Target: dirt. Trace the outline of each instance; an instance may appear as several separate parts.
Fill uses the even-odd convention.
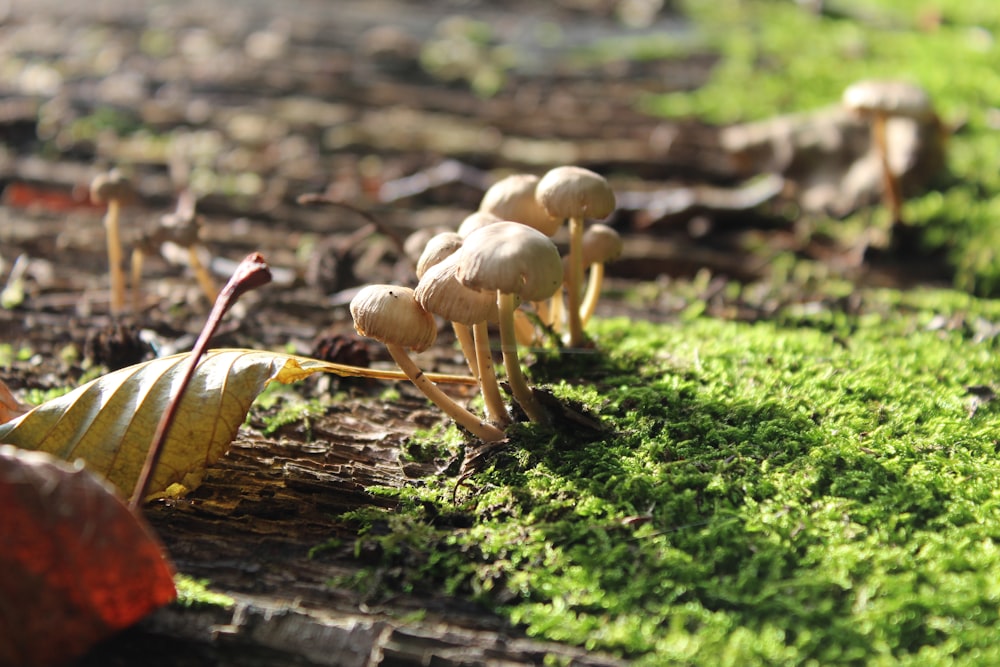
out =
[[[715,129],[696,122],[668,123],[635,111],[642,94],[694,88],[707,77],[715,58],[706,52],[675,60],[587,64],[574,57],[574,45],[628,32],[613,15],[614,3],[507,3],[383,1],[360,3],[183,1],[74,3],[16,0],[4,4],[0,40],[9,71],[0,83],[0,281],[24,294],[0,312],[0,341],[31,352],[3,369],[3,379],[16,391],[74,385],[93,364],[114,368],[191,345],[209,309],[182,249],[146,254],[139,308],[111,316],[102,208],[88,202],[87,185],[97,172],[117,164],[127,168],[140,197],[122,212],[129,249],[153,232],[188,182],[208,191],[196,204],[202,223],[197,252],[220,286],[243,255],[260,251],[274,268],[275,282],[244,297],[215,339],[215,345],[289,350],[358,363],[385,363],[386,353],[356,337],[345,307],[355,288],[369,282],[414,283],[412,268],[395,241],[423,227],[457,226],[498,173],[574,163],[607,173],[618,191],[649,192],[668,182],[732,183],[738,176],[718,147]],[[347,509],[389,503],[365,490],[372,485],[397,485],[455,468],[456,460],[413,461],[406,453],[407,436],[442,420],[405,384],[399,401],[379,401],[384,385],[307,382],[299,388],[306,396],[341,389],[350,396],[322,416],[263,435],[260,418],[241,432],[228,455],[190,497],[151,504],[145,510],[179,571],[206,579],[238,600],[240,613],[168,608],[106,645],[80,664],[127,664],[141,654],[145,664],[429,664],[535,664],[548,652],[578,664],[618,664],[615,658],[529,640],[490,611],[433,591],[375,600],[330,583],[368,566],[365,555],[341,547],[310,556],[310,550],[337,537],[349,544],[356,527],[339,518]],[[627,238],[625,257],[609,269],[618,293],[638,281],[711,271],[710,293],[727,279],[755,280],[766,275],[766,249],[799,251],[792,222],[758,208],[725,215],[700,210],[654,222],[640,209],[622,209],[610,220]],[[421,67],[420,50],[460,28],[460,16],[475,16],[494,31],[478,58],[489,63],[499,42],[514,44],[525,56],[489,97],[472,91],[465,70],[445,81]],[[321,193],[349,202],[392,232],[360,235],[365,216],[339,207],[298,204],[299,195]],[[439,371],[461,370],[450,336],[445,330],[426,360]],[[664,10],[636,33],[686,30],[682,19]],[[656,299],[643,305],[640,316],[667,319],[684,306]],[[626,301],[603,302],[599,314],[640,314]],[[562,40],[551,44],[538,35],[557,26]],[[172,153],[155,138],[174,137]],[[459,504],[451,521],[467,520]],[[319,644],[303,649],[304,636]]]

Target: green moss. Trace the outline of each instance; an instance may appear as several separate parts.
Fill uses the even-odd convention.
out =
[[[592,324],[603,351],[599,363],[577,366],[572,382],[548,379],[550,391],[600,414],[607,432],[582,438],[572,426],[549,432],[525,429],[457,492],[457,505],[451,505],[455,477],[432,477],[403,490],[382,489],[400,500],[395,511],[366,509],[351,515],[361,528],[355,552],[379,572],[358,587],[375,598],[396,591],[441,592],[479,601],[535,636],[621,654],[647,664],[989,664],[998,654],[994,639],[1000,628],[1000,465],[997,460],[1000,408],[969,389],[996,382],[1000,303],[949,291],[874,291],[861,294],[863,306],[851,318],[788,307],[775,321],[750,324],[692,316],[667,325],[621,319]]]
[[[209,582],[203,579],[199,580],[183,574],[176,574],[173,579],[177,592],[177,598],[175,604],[185,607],[194,608],[217,607],[229,608],[235,605],[235,600],[229,596],[212,591],[208,588]]]
[[[247,420],[256,423],[265,434],[272,434],[283,426],[295,423],[308,430],[311,418],[324,414],[326,408],[325,401],[320,399],[305,399],[288,385],[273,382],[266,385],[255,401],[255,409],[247,415]]]

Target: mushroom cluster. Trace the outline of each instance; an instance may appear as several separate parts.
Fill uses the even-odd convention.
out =
[[[547,424],[550,417],[535,396],[522,369],[518,345],[536,340],[534,328],[521,306],[534,308],[538,319],[554,332],[565,335],[565,343],[575,347],[588,343],[582,329],[594,311],[602,285],[604,264],[622,254],[622,240],[612,228],[596,222],[586,229],[585,220],[606,218],[615,208],[615,196],[604,177],[583,168],[568,166],[553,169],[540,178],[532,174],[515,174],[499,180],[485,192],[478,211],[469,215],[454,232],[446,231],[419,239],[423,249],[416,260],[417,287],[368,286],[350,302],[357,332],[384,342],[392,356],[417,387],[460,425],[483,441],[498,441],[513,418],[501,394],[490,341],[490,325],[498,329],[502,366],[514,403],[532,423]],[[405,353],[405,349],[424,350],[434,341],[434,315],[450,322],[468,365],[482,392],[485,416],[481,419],[455,403],[428,379]],[[564,220],[569,222],[569,253],[564,259],[552,238],[562,229]],[[399,310],[398,319],[373,322],[375,309]]]

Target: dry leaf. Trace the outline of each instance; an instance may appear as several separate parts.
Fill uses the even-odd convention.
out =
[[[64,460],[83,459],[91,470],[101,473],[124,494],[129,493],[136,484],[160,416],[182,380],[188,353],[148,361],[109,373],[0,426],[0,442],[47,452]],[[149,495],[159,495],[175,483],[192,490],[199,484],[206,468],[226,452],[254,399],[271,380],[289,384],[317,372],[391,379],[405,378],[400,372],[378,371],[278,353],[238,349],[210,350],[200,363],[183,399],[149,487]],[[474,382],[472,378],[436,376],[439,381]]]
[[[111,488],[84,468],[56,460],[47,454],[0,446],[0,575],[0,664],[27,667],[64,664],[111,634],[130,625],[176,597],[171,572],[160,547],[145,524],[127,509]]]

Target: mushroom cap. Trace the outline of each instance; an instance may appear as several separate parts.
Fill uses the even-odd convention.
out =
[[[477,230],[469,235],[455,257],[458,265],[457,278],[465,286],[480,290],[496,290],[503,293],[518,295],[524,300],[538,301],[551,297],[563,282],[561,257],[558,250],[549,237],[535,229],[523,224],[510,221],[502,221]]]
[[[584,265],[596,263],[605,263],[616,260],[623,252],[623,241],[618,232],[609,226],[600,223],[596,223],[589,226],[584,232],[582,246],[582,256]]]
[[[855,83],[847,87],[842,96],[842,103],[847,109],[861,113],[883,113],[888,115],[908,117],[918,119],[925,118],[933,114],[933,108],[930,97],[926,90],[915,84],[898,80],[889,80],[867,79]]]
[[[536,175],[519,173],[510,175],[498,181],[488,188],[481,201],[479,211],[492,213],[501,219],[518,222],[534,228],[549,236],[555,235],[563,219],[554,217],[536,200],[535,189],[540,179]]]
[[[581,218],[603,219],[614,211],[616,204],[614,192],[604,177],[592,171],[577,166],[561,166],[553,169],[546,173],[536,186],[536,198],[549,214],[561,220],[568,218]]]
[[[403,246],[404,255],[416,264],[430,239],[441,233],[451,231],[448,227],[439,226],[432,226],[419,228],[408,235],[405,240]]]
[[[461,247],[463,240],[457,233],[448,231],[440,233],[432,237],[426,244],[416,264],[416,274],[419,280],[425,274],[427,270],[451,255]]]
[[[471,326],[482,321],[496,322],[498,318],[497,298],[495,292],[477,290],[463,285],[456,277],[458,266],[455,255],[451,255],[440,262],[429,267],[421,278],[415,290],[415,299],[427,311],[438,315],[449,321]]]
[[[392,285],[368,285],[361,289],[350,302],[350,309],[357,332],[362,335],[386,343],[395,344],[420,352],[430,347],[436,339],[437,329],[433,316],[421,307],[415,299],[413,289]]]
[[[503,219],[492,213],[480,210],[473,213],[467,216],[458,227],[457,233],[463,238],[467,237],[472,232],[482,227],[502,221]]]
[[[90,187],[90,199],[97,204],[104,204],[114,199],[124,202],[131,202],[136,198],[137,193],[129,180],[116,168],[108,172],[99,174],[92,180]]]

